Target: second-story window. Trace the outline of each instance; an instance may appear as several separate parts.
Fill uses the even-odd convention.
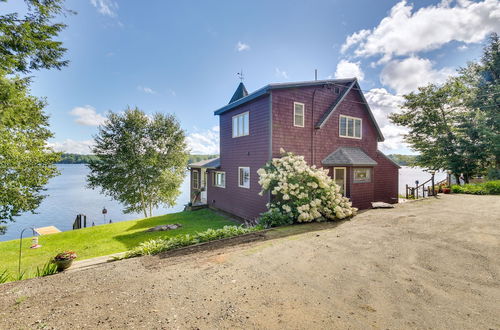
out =
[[[250,168],[248,167],[238,167],[238,186],[241,187],[246,188],[250,188]]]
[[[232,138],[249,135],[249,112],[246,112],[232,117]]]
[[[339,126],[339,133],[340,137],[345,137],[358,139],[362,139],[362,119],[360,118],[352,117],[348,116],[340,115]]]
[[[306,106],[302,103],[294,102],[294,126],[299,127],[304,127],[305,107]]]

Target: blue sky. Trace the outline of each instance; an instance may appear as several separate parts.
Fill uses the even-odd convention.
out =
[[[169,111],[177,116],[188,135],[193,153],[210,153],[218,151],[218,119],[212,112],[227,103],[239,82],[236,73],[243,69],[247,88],[251,92],[271,82],[300,81],[314,79],[314,69],[318,69],[319,78],[358,76],[361,85],[387,139],[380,147],[388,153],[412,153],[400,140],[404,130],[387,122],[387,114],[397,110],[402,98],[397,95],[413,90],[419,85],[431,82],[439,83],[469,60],[478,60],[485,37],[489,32],[500,31],[500,4],[498,0],[470,1],[419,1],[414,3],[401,1],[196,1],[68,0],[66,6],[79,14],[60,18],[69,26],[60,36],[68,50],[69,66],[59,71],[55,70],[34,72],[33,94],[47,98],[51,129],[56,133],[50,144],[56,149],[85,154],[107,110],[120,111],[129,106],[137,106],[148,113]],[[20,9],[21,1],[11,0],[0,5],[1,13]]]

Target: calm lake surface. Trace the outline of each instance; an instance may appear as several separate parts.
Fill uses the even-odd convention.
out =
[[[108,211],[106,219],[114,222],[142,218],[143,214],[137,213],[126,214],[122,213],[123,206],[119,203],[100,193],[100,191],[86,188],[86,177],[89,171],[85,164],[62,164],[57,166],[61,174],[51,180],[47,186],[46,197],[38,209],[36,214],[27,213],[17,217],[16,222],[7,224],[8,228],[6,235],[0,235],[0,242],[19,238],[21,230],[26,227],[36,227],[55,226],[62,231],[71,230],[73,222],[77,214],[86,214],[88,227],[93,222],[97,225],[103,224],[102,208],[106,207]],[[430,175],[419,168],[402,167],[399,172],[399,194],[404,194],[406,184],[414,186],[416,179],[421,183],[429,179]],[[181,211],[189,199],[189,178],[187,175],[181,187],[182,194],[178,197],[176,205],[170,208],[160,208],[153,211],[154,215],[159,215]],[[437,173],[436,182],[445,178],[446,173]]]

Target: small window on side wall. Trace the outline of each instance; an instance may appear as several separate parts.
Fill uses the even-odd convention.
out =
[[[233,138],[238,137],[245,136],[249,135],[249,112],[246,112],[232,117],[232,136]]]
[[[299,127],[304,127],[305,109],[305,105],[302,103],[294,102],[294,126]]]
[[[223,188],[225,188],[225,172],[214,172],[213,175],[213,186]]]
[[[371,168],[354,168],[353,174],[354,176],[354,180],[353,178],[354,183],[364,183],[371,182]]]
[[[238,170],[238,186],[244,188],[250,188],[250,168],[248,167],[239,167]]]

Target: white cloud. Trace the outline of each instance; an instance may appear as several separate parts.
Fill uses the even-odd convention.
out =
[[[186,138],[187,142],[192,154],[219,154],[219,126],[215,126],[209,130],[199,131],[189,134]]]
[[[239,40],[235,48],[239,52],[250,50],[250,46],[249,45],[244,43],[240,41]]]
[[[137,88],[138,90],[147,94],[156,94],[156,91],[149,87],[143,86],[139,86],[141,85],[137,86]]]
[[[91,150],[95,143],[94,140],[90,140],[76,141],[71,139],[67,139],[61,142],[53,142],[46,144],[50,147],[57,151],[68,153],[83,154],[90,154]]]
[[[456,72],[450,68],[444,68],[437,70],[433,68],[433,64],[429,59],[425,59],[412,56],[403,60],[397,60],[391,61],[385,66],[380,75],[380,79],[381,83],[394,89],[399,94],[405,94],[416,90],[417,87],[426,85],[430,83],[441,84],[451,75],[452,75]]]
[[[464,0],[454,2],[444,0],[438,5],[432,5],[415,11],[412,4],[408,5],[406,1],[399,2],[392,8],[388,17],[383,18],[377,26],[371,30],[362,30],[347,37],[341,49],[345,51],[355,45],[354,54],[358,56],[366,56],[382,55],[380,63],[386,62],[396,55],[409,55],[424,51],[436,49],[449,42],[454,40],[466,43],[476,43],[481,41],[491,32],[500,31],[500,6],[498,0],[487,0],[480,2],[475,2]]]
[[[106,117],[96,112],[95,108],[89,105],[85,105],[87,106],[73,108],[70,112],[70,114],[76,117],[75,122],[82,125],[89,126],[97,126],[101,125],[106,121]]]
[[[391,123],[388,117],[391,113],[401,113],[401,107],[404,101],[403,97],[391,94],[385,88],[375,88],[365,93],[365,97],[384,136],[385,141],[379,144],[382,150],[388,151],[406,148],[408,147],[403,141],[403,136],[407,131],[407,129],[403,127],[397,126]]]
[[[280,69],[276,67],[275,69],[275,73],[276,77],[281,78],[288,79],[289,77],[286,71],[282,70],[280,70]]]
[[[364,79],[364,73],[361,69],[360,64],[360,62],[350,62],[344,59],[337,64],[337,66],[335,74],[335,78],[339,79],[342,78],[351,78],[356,77],[360,81]]]
[[[117,16],[117,11],[119,7],[117,2],[112,0],[90,0],[91,4],[97,9],[100,14],[108,16],[113,17]]]
[[[457,46],[457,50],[462,51],[464,51],[468,49],[468,46],[466,45],[462,45],[458,47]]]

